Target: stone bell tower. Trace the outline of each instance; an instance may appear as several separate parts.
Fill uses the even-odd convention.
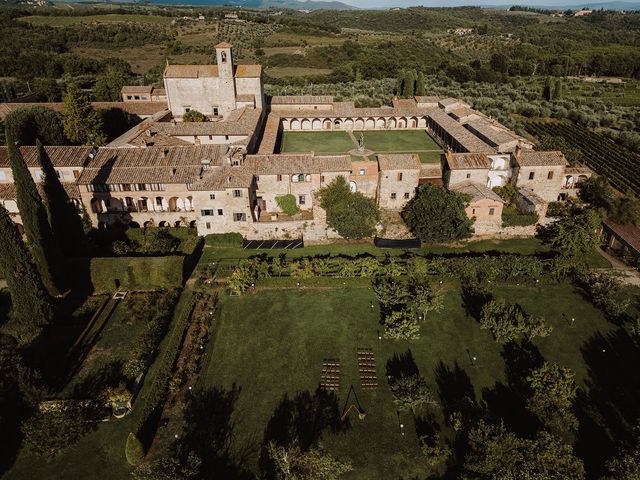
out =
[[[232,46],[225,42],[215,45],[218,71],[218,103],[217,107],[220,115],[225,115],[236,108],[236,92],[234,74],[234,68],[232,56]]]

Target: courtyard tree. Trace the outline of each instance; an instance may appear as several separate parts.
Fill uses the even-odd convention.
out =
[[[442,292],[433,288],[431,284],[425,280],[420,280],[414,278],[412,282],[412,299],[409,305],[410,310],[421,319],[426,320],[428,312],[439,312],[443,307],[443,299]]]
[[[410,411],[414,416],[417,409],[421,408],[426,405],[437,406],[435,398],[424,377],[416,373],[411,375],[402,375],[390,378],[389,385],[393,397],[393,401],[399,410],[404,411]]]
[[[640,200],[632,191],[627,191],[624,195],[617,198],[614,203],[612,211],[610,213],[610,219],[617,223],[625,225],[631,224],[636,225],[640,224]]]
[[[577,394],[577,388],[575,380],[575,374],[571,369],[563,367],[556,363],[545,362],[541,367],[533,371],[526,381],[532,393],[527,400],[527,408],[539,418],[541,422],[555,432],[563,432],[569,430],[575,430],[578,426],[577,418],[571,410]]]
[[[607,211],[611,211],[614,201],[615,193],[608,180],[605,176],[598,175],[591,177],[584,182],[579,192],[580,199],[589,204],[594,208],[603,209]]]
[[[640,480],[640,425],[634,429],[633,439],[629,443],[621,446],[616,456],[607,463],[607,467],[608,475],[604,478],[607,480],[616,480],[620,479],[629,480]]]
[[[86,247],[86,241],[78,208],[73,204],[58,177],[55,169],[44,147],[38,139],[36,146],[38,161],[44,174],[43,187],[44,196],[52,232],[61,249],[66,256],[77,256],[82,254]]]
[[[318,192],[321,207],[326,211],[327,224],[334,229],[345,239],[359,239],[372,236],[375,231],[375,227],[380,218],[380,211],[374,199],[366,197],[360,192],[352,192],[344,176],[339,176]]]
[[[42,106],[36,106],[34,107],[22,108],[9,113],[5,119],[5,124],[6,134],[11,136],[19,145],[35,145],[36,139],[40,139],[45,145],[63,145],[67,143],[62,122],[58,113],[50,108]]]
[[[4,277],[11,296],[12,305],[8,323],[3,327],[22,344],[30,343],[40,332],[41,328],[50,322],[52,317],[52,310],[49,295],[16,226],[4,206],[0,206],[0,271]]]
[[[582,480],[585,476],[584,466],[581,461],[573,455],[572,447],[564,443],[559,439],[546,432],[540,432],[532,439],[521,438],[510,432],[503,425],[495,426],[482,421],[469,432],[469,451],[466,455],[464,467],[467,474],[466,478],[476,480],[531,479],[560,480]]]
[[[468,196],[459,192],[451,191],[440,185],[425,184],[420,187],[416,195],[407,203],[402,212],[402,216],[406,224],[413,234],[422,241],[428,242],[439,243],[466,238],[472,234],[472,222],[465,213],[465,204],[470,200]]]
[[[65,136],[72,142],[90,145],[102,145],[105,141],[102,130],[102,126],[99,114],[93,108],[86,94],[74,83],[70,83],[63,97],[63,105],[61,113]]]
[[[385,328],[384,333],[384,337],[389,339],[406,340],[414,340],[420,338],[420,328],[416,316],[409,309],[401,309],[385,313],[384,316],[383,323]]]
[[[601,219],[598,213],[592,209],[588,209],[576,215],[566,217],[553,224],[545,234],[545,240],[551,247],[555,251],[566,257],[577,259],[591,252],[598,246],[600,239],[599,232]]]
[[[7,148],[16,190],[17,204],[25,230],[30,251],[44,283],[52,294],[57,294],[64,290],[65,284],[61,261],[61,255],[50,225],[46,208],[38,191],[35,183],[20,151],[14,142],[12,137],[8,136]]]
[[[409,287],[406,281],[399,278],[388,276],[377,276],[372,282],[372,288],[378,300],[385,308],[392,309],[396,306],[403,305],[409,300],[410,296]]]
[[[288,446],[281,446],[272,441],[268,445],[268,454],[275,467],[276,477],[282,480],[337,480],[344,474],[353,469],[350,463],[341,461],[337,459],[327,452],[320,446],[313,447],[303,452],[295,442]]]
[[[182,118],[184,122],[206,122],[208,121],[208,117],[202,113],[198,111],[194,110],[191,110],[187,112],[186,111]]]
[[[545,337],[551,333],[552,328],[543,318],[535,317],[527,314],[520,305],[509,303],[502,299],[488,301],[482,308],[480,318],[480,328],[491,332],[497,342],[504,343],[517,340],[523,335],[530,340],[536,336]]]

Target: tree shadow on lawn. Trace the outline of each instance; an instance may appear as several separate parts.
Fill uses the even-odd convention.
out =
[[[417,375],[419,375],[419,370],[412,353],[409,348],[406,352],[399,354],[394,354],[393,357],[388,360],[386,364],[386,371],[387,377],[395,378],[406,377]]]
[[[286,447],[296,442],[302,451],[309,449],[317,442],[325,431],[333,433],[346,432],[350,427],[349,421],[342,422],[336,394],[325,390],[318,387],[313,394],[307,390],[298,393],[291,399],[286,393],[276,408],[265,429],[260,458],[260,470],[264,478],[275,478],[275,468],[268,454],[268,446],[270,442]]]
[[[589,477],[595,478],[603,473],[605,462],[614,454],[618,443],[631,440],[633,428],[640,417],[640,377],[637,371],[640,360],[640,343],[621,328],[605,335],[598,333],[587,340],[581,348],[584,360],[588,367],[587,391],[580,390],[575,408],[580,425],[575,448],[577,453],[584,461]]]
[[[116,387],[125,381],[122,372],[123,360],[111,360],[97,368],[90,371],[78,384],[74,386],[72,393],[72,397],[78,399],[92,399],[97,398],[102,395],[107,387]]]
[[[186,425],[183,438],[179,441],[181,458],[186,458],[189,452],[195,452],[202,461],[200,478],[222,478],[230,480],[243,480],[256,478],[245,467],[245,459],[232,454],[232,444],[235,435],[236,425],[232,418],[241,389],[234,384],[230,390],[215,388],[195,391],[185,410],[184,417]]]
[[[461,291],[462,307],[466,310],[467,315],[479,322],[480,321],[482,308],[494,298],[491,292],[476,282],[467,282],[461,286]]]

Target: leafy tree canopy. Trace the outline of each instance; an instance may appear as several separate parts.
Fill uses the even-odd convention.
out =
[[[523,334],[529,339],[538,336],[544,337],[549,335],[552,329],[543,318],[536,318],[529,315],[517,304],[511,304],[502,299],[488,301],[482,308],[480,319],[480,323],[481,329],[488,330],[492,333],[496,341],[503,343],[516,340]]]
[[[553,250],[564,256],[574,258],[578,258],[594,250],[598,246],[600,239],[599,232],[601,219],[598,213],[592,209],[588,209],[578,214],[564,218],[553,224],[545,234],[545,242],[549,244]]]
[[[415,197],[407,203],[402,213],[403,219],[413,234],[422,241],[440,243],[469,237],[472,232],[472,222],[465,213],[465,204],[470,200],[468,196],[459,192],[451,191],[440,185],[426,184],[420,187]]]
[[[372,236],[380,217],[380,212],[374,200],[365,196],[359,192],[352,192],[344,176],[340,176],[318,192],[321,207],[326,211],[328,225],[336,230],[345,239],[359,239]]]
[[[5,123],[6,134],[12,138],[21,145],[35,145],[38,138],[44,145],[63,145],[67,143],[62,122],[58,113],[48,107],[40,106],[17,109],[6,116]]]
[[[208,120],[207,116],[200,112],[195,110],[190,110],[184,114],[182,118],[184,122],[207,122]]]
[[[63,98],[62,120],[64,127],[64,133],[71,142],[89,145],[100,145],[104,144],[105,140],[99,115],[93,108],[86,94],[76,85],[72,83],[68,85],[67,90]]]

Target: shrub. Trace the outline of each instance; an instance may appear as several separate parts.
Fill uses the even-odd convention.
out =
[[[504,343],[516,340],[523,334],[529,339],[538,336],[545,337],[549,335],[552,329],[543,318],[536,318],[529,315],[517,304],[509,304],[504,300],[500,299],[490,301],[483,306],[480,318],[480,328],[491,332],[497,342]]]
[[[508,212],[503,211],[502,218],[502,227],[521,226],[526,226],[533,225],[537,223],[539,219],[538,213],[530,213]]]
[[[125,456],[129,465],[134,466],[138,465],[141,462],[145,455],[143,446],[142,444],[135,434],[131,432],[128,436],[126,441],[125,452]]]
[[[286,214],[290,216],[297,214],[300,210],[296,204],[296,200],[295,196],[291,194],[286,194],[288,195],[276,196],[276,201],[280,209]]]
[[[243,238],[242,234],[238,233],[225,233],[221,234],[212,234],[205,236],[205,244],[209,247],[219,248],[232,247],[241,247],[243,243]]]
[[[195,110],[190,110],[184,114],[182,118],[184,122],[207,122],[208,120],[207,116]]]

